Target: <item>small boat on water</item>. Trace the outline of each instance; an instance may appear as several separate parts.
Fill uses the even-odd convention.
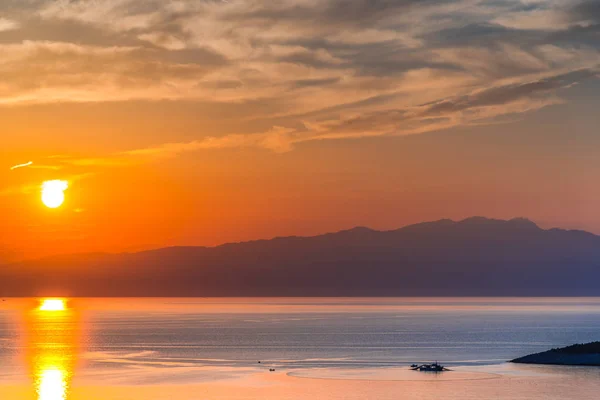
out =
[[[420,364],[422,365],[413,364],[411,365],[411,369],[416,371],[427,372],[438,372],[449,371],[447,368],[437,362],[430,364]]]

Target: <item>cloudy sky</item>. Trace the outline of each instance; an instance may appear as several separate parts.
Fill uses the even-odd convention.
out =
[[[500,218],[527,216],[542,225],[585,229],[600,233],[599,191],[600,163],[597,159],[600,94],[600,2],[573,0],[180,0],[3,0],[0,4],[0,161],[0,259],[78,251],[122,251],[170,245],[207,245],[292,234],[307,235],[363,225],[385,230],[424,220],[482,215]],[[41,182],[53,179],[68,180],[67,202],[60,210],[46,210],[39,201]]]

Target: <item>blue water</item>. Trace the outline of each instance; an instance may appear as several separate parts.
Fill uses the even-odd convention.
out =
[[[410,389],[410,398],[487,399],[511,400],[517,397],[538,400],[587,398],[600,390],[600,369],[511,366],[505,361],[527,354],[576,343],[600,340],[600,299],[435,299],[205,299],[66,299],[66,310],[42,310],[38,299],[10,299],[0,304],[0,398],[15,400],[149,400],[215,398],[247,399],[252,398],[306,400],[310,398],[337,399],[353,394],[356,398],[393,399],[398,391]],[[439,378],[454,380],[452,384],[439,385],[424,381],[413,383],[406,381],[427,378],[407,369],[408,364],[437,360],[455,369]],[[338,378],[373,381],[367,386]],[[376,383],[378,379],[391,379],[396,383]]]
[[[157,303],[156,310],[136,310],[141,301],[132,302],[131,309],[123,311],[89,311],[86,322],[90,329],[86,351],[101,352],[115,352],[119,354],[147,352],[141,357],[148,361],[174,361],[196,365],[246,366],[260,361],[289,368],[306,367],[363,367],[401,365],[414,362],[438,360],[450,365],[473,365],[496,364],[524,355],[570,344],[600,340],[600,300],[596,299],[384,299],[324,299],[304,300],[292,299],[226,300],[187,299],[183,300],[146,300]]]

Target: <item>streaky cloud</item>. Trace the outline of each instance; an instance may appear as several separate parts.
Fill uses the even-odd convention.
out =
[[[26,163],[16,165],[11,167],[10,170],[16,170],[16,169],[28,167],[33,165],[33,162],[31,161]]]
[[[18,28],[0,34],[1,69],[4,86],[0,96],[0,106],[64,103],[102,103],[152,101],[203,103],[234,110],[222,113],[229,118],[245,119],[242,107],[253,111],[248,132],[236,130],[200,133],[184,142],[173,141],[94,158],[64,160],[65,164],[117,166],[141,159],[168,157],[195,150],[249,147],[284,152],[305,141],[415,134],[494,121],[500,117],[517,116],[563,102],[564,89],[597,76],[600,54],[597,38],[600,23],[598,1],[515,0],[508,2],[483,2],[472,0],[298,0],[274,1],[152,0],[142,3],[135,0],[108,0],[101,2],[84,2],[40,0],[2,8],[4,18]],[[40,84],[32,84],[32,75]]]

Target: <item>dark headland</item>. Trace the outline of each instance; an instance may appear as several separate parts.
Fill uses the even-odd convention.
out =
[[[584,344],[575,344],[567,347],[554,349],[539,353],[529,355],[512,360],[513,363],[536,364],[561,365],[580,366],[600,366],[600,341]]]

